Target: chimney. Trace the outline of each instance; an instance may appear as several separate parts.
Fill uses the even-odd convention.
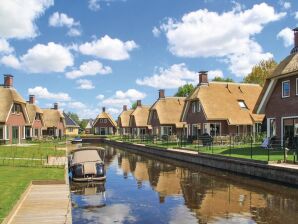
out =
[[[8,88],[13,87],[13,75],[7,74],[5,74],[4,77],[4,87]]]
[[[104,107],[102,107],[102,112],[105,112],[106,110],[106,108]]]
[[[54,108],[52,109],[58,110],[58,103],[54,103]]]
[[[199,71],[199,85],[207,85],[208,83],[208,71]]]
[[[142,106],[141,101],[142,100],[137,100],[136,106],[139,107],[137,106]]]
[[[298,52],[298,27],[294,29],[293,28],[294,34],[294,47],[291,51],[291,54],[294,54]]]
[[[29,104],[35,104],[35,95],[29,95]]]
[[[160,89],[159,92],[159,99],[164,98],[165,98],[165,90],[164,89]]]
[[[123,111],[127,111],[127,105],[123,105]]]

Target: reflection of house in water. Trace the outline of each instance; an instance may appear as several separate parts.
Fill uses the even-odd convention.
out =
[[[99,150],[99,154],[101,158],[104,158],[105,164],[108,167],[113,161],[117,153],[116,149],[112,147],[106,147],[105,146],[106,150]]]
[[[252,192],[245,189],[239,188],[237,186],[229,185],[228,187],[219,189],[211,189],[207,191],[202,201],[199,209],[196,209],[197,216],[205,223],[209,222],[217,218],[225,218],[230,216],[233,214],[243,214],[250,215],[253,209],[256,208],[258,209],[266,207],[266,202],[263,195]]]
[[[180,195],[182,192],[180,183],[181,179],[181,169],[179,168],[176,169],[171,171],[161,172],[160,173],[156,187],[154,187],[154,190],[159,193],[160,201],[162,203],[163,203],[166,196],[169,196]]]

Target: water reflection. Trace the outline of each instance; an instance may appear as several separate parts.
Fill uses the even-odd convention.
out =
[[[74,204],[73,215],[74,223],[110,223],[114,222],[123,223],[288,223],[297,223],[298,217],[298,206],[297,189],[282,187],[266,182],[258,181],[213,170],[202,168],[184,167],[179,164],[161,162],[157,159],[139,155],[111,147],[105,146],[106,150],[103,154],[107,168],[107,181],[105,186],[83,187],[72,185],[72,200]]]

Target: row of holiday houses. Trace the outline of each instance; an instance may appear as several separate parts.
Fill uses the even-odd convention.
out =
[[[60,138],[66,135],[78,134],[79,126],[69,117],[64,113],[60,112],[58,109],[58,103],[54,104],[53,108],[46,109],[42,109],[35,104],[35,96],[30,94],[28,102],[24,100],[24,99],[13,86],[13,75],[4,75],[4,82],[0,87],[0,144],[9,143],[21,143],[28,139],[40,139],[46,137]]]
[[[164,90],[159,90],[158,98],[152,106],[143,105],[138,99],[136,109],[127,109],[127,106],[123,106],[123,111],[119,116],[116,124],[112,117],[104,111],[97,117],[96,121],[93,125],[95,129],[95,134],[115,134],[118,126],[119,133],[122,135],[142,135],[146,134],[159,135],[170,135],[180,136],[181,134],[194,137],[207,133],[212,136],[241,135],[255,135],[263,129],[267,130],[267,137],[275,137],[278,141],[282,142],[286,139],[291,141],[298,136],[298,27],[294,30],[294,47],[289,56],[282,60],[273,72],[267,79],[263,88],[259,85],[255,84],[212,82],[208,82],[208,73],[203,71],[199,73],[199,81],[194,91],[187,97],[167,97]]]

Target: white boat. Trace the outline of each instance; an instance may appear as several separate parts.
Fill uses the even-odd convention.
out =
[[[69,159],[69,176],[71,180],[79,182],[98,181],[105,180],[106,178],[105,172],[104,163],[100,157],[97,150],[95,149],[82,149],[74,151],[70,156]]]

